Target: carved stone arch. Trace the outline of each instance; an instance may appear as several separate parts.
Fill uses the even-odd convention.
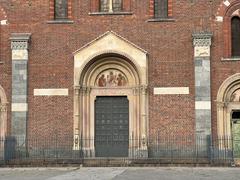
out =
[[[113,68],[123,71],[121,72],[126,71],[127,74],[134,78],[129,82],[133,82],[129,84],[136,86],[134,85],[140,85],[141,81],[141,77],[139,76],[139,72],[137,67],[136,67],[134,63],[130,63],[132,62],[127,58],[119,54],[108,53],[110,54],[103,54],[95,57],[85,65],[84,69],[82,70],[81,75],[79,80],[79,84],[83,86],[93,86],[93,82],[96,77],[95,76],[101,72],[102,71],[108,68]],[[96,73],[97,70],[99,73]],[[134,81],[134,82],[131,81],[135,80]]]
[[[147,78],[147,53],[145,51],[129,41],[113,32],[107,32],[81,48],[74,53],[74,86],[75,90],[74,101],[74,149],[78,149],[80,146],[78,139],[94,139],[94,134],[95,118],[94,107],[95,99],[99,96],[126,96],[129,102],[129,134],[131,138],[138,139],[137,144],[134,144],[135,149],[147,150],[146,140],[148,136],[148,113]],[[94,156],[95,152],[94,145],[94,141],[92,141],[82,145],[86,155]],[[108,75],[113,75],[114,81],[104,78]],[[106,83],[100,83],[99,77],[102,76],[101,82],[108,82]],[[133,146],[129,144],[129,149]]]
[[[126,53],[122,52],[123,51],[113,50],[105,50],[107,51],[101,50],[88,57],[88,59],[82,64],[81,68],[77,73],[75,76],[76,80],[75,81],[80,83],[82,79],[81,80],[83,73],[84,75],[84,70],[88,69],[88,68],[91,64],[93,62],[96,60],[102,59],[104,57],[117,57],[123,59],[128,63],[131,64],[131,68],[135,68],[134,69],[139,75],[141,72],[141,68],[138,63],[137,63],[135,59],[134,59]],[[147,83],[147,79],[145,77],[139,76],[140,80],[138,81],[145,83]]]
[[[232,13],[231,12],[231,11],[234,12],[230,9],[234,9],[234,8],[238,3],[239,5],[239,0],[231,0],[225,1],[227,0],[222,0],[219,6],[219,7],[216,12],[216,16],[223,16],[221,17],[227,16]]]
[[[232,1],[229,6],[225,6],[225,8],[223,12],[224,12],[223,16],[226,17],[232,17],[234,12],[238,9],[240,8],[240,2],[237,0],[233,1]]]
[[[217,117],[218,131],[218,135],[221,136],[231,136],[231,114],[232,110],[240,109],[240,102],[233,102],[231,101],[231,97],[233,94],[235,92],[240,89],[240,73],[237,73],[226,79],[222,84],[219,89],[217,97]]]

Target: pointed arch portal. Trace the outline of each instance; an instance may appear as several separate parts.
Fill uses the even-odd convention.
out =
[[[129,152],[124,154],[118,154],[110,153],[113,156],[133,156],[132,152],[138,152],[137,154],[143,157],[147,156],[147,147],[146,143],[148,134],[148,103],[147,88],[148,84],[147,79],[147,52],[113,32],[108,32],[101,36],[74,53],[74,84],[75,88],[74,103],[74,149],[79,149],[80,145],[84,149],[85,155],[93,157],[99,156],[99,145],[96,141],[98,134],[104,133],[99,130],[99,121],[104,122],[111,121],[118,124],[109,129],[115,129],[115,133],[111,134],[107,128],[105,134],[121,136],[128,136],[126,139],[124,148],[121,152]],[[112,102],[117,102],[117,106],[108,106],[114,111],[118,112],[117,107],[121,113],[110,115],[116,119],[106,118],[100,118],[108,116],[103,112],[112,110],[102,109]],[[102,114],[96,113],[97,107],[101,108]],[[106,106],[101,106],[100,102],[104,103],[108,102]],[[100,153],[100,156],[104,156],[109,153]],[[120,128],[125,128],[123,134]],[[134,139],[134,143],[129,141],[129,139]],[[100,128],[104,129],[106,124]],[[115,147],[116,150],[121,147]],[[125,117],[124,119],[118,118]]]

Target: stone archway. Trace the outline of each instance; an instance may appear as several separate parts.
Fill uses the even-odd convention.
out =
[[[95,101],[98,96],[126,96],[129,102],[129,138],[134,139],[136,143],[132,144],[129,144],[129,156],[133,156],[132,152],[138,152],[137,154],[142,157],[147,156],[148,119],[147,77],[147,55],[145,51],[123,38],[112,32],[108,32],[101,36],[74,53],[74,86],[75,90],[74,101],[74,149],[83,148],[86,156],[95,157],[95,146],[93,140],[95,136],[94,126],[95,128],[94,105]],[[115,78],[114,82],[108,79],[107,76]],[[79,143],[81,139],[83,142]]]
[[[218,132],[218,136],[223,137],[231,137],[232,133],[231,124],[231,115],[234,109],[235,110],[240,110],[240,100],[238,96],[239,96],[240,90],[240,73],[238,73],[234,75],[225,80],[221,86],[220,86],[217,97],[217,116]]]
[[[0,138],[2,138],[6,136],[7,128],[7,98],[4,90],[0,85]]]
[[[0,141],[4,140],[7,132],[7,98],[3,88],[2,88],[0,84]],[[4,143],[0,142],[0,159],[3,159],[4,157]]]

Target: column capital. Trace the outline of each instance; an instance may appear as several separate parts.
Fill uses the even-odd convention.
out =
[[[74,94],[78,96],[80,93],[80,86],[74,86]]]
[[[25,50],[29,48],[29,44],[31,35],[30,33],[12,33],[10,38],[11,42],[11,49],[14,50]]]
[[[146,85],[142,85],[141,84],[140,89],[142,95],[146,95],[148,90],[148,86]]]
[[[6,112],[7,110],[7,105],[5,104],[1,104],[0,107],[0,112]]]
[[[194,47],[197,46],[202,47],[207,46],[211,46],[211,41],[213,34],[209,32],[199,32],[197,33],[193,33],[192,35],[193,39],[193,43]]]
[[[226,103],[224,102],[216,101],[217,106],[218,108],[222,108],[226,107]]]
[[[91,87],[85,86],[81,86],[80,89],[80,93],[84,95],[89,95],[91,91]]]

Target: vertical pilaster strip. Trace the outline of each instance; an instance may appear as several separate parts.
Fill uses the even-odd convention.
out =
[[[30,38],[31,34],[27,33],[13,33],[10,38],[11,42],[12,56],[12,106],[11,111],[12,109],[11,116],[11,135],[16,137],[20,140],[18,141],[23,141],[26,136],[27,129],[26,128],[27,124],[28,108],[27,98],[28,94],[27,90],[28,84],[28,50]]]
[[[194,33],[193,36],[194,53],[195,75],[195,111],[196,129],[196,133],[197,137],[207,137],[207,136],[211,135],[211,88],[210,69],[211,71],[210,64],[210,53],[211,41],[212,33],[204,32],[202,33]]]

